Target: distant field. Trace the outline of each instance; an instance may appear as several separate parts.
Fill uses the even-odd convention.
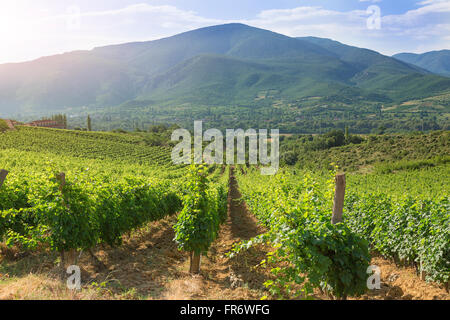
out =
[[[24,127],[19,126],[17,131],[8,133],[3,135],[0,145],[0,150],[31,151],[39,153],[51,153],[57,155],[75,157],[85,159],[110,160],[122,162],[132,162],[135,164],[142,164],[150,166],[171,166],[170,153],[169,147],[161,147],[149,146],[146,142],[144,137],[137,135],[103,132],[91,132],[51,129],[44,128]]]
[[[335,163],[341,168],[347,171],[367,171],[374,170],[375,167],[385,166],[385,170],[389,171],[389,165],[394,170],[397,162],[413,161],[409,163],[411,169],[423,166],[433,166],[433,163],[418,163],[414,165],[414,161],[435,159],[441,157],[442,159],[437,161],[436,165],[447,161],[450,154],[450,131],[438,131],[430,133],[417,133],[390,135],[371,135],[363,136],[364,141],[359,144],[352,144],[321,150],[305,150],[305,145],[295,137],[287,138],[281,148],[282,154],[290,150],[294,150],[298,158],[297,162],[297,166],[304,168],[326,168],[331,163]]]

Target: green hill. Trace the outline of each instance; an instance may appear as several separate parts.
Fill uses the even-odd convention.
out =
[[[42,128],[17,126],[17,130],[0,134],[0,151],[5,151],[12,150],[21,152],[48,153],[58,156],[84,159],[104,160],[145,165],[154,167],[163,166],[171,166],[171,155],[169,147],[150,146],[146,139],[145,133],[127,134],[104,132],[90,132]]]
[[[336,87],[336,92],[345,85],[340,84],[343,75],[351,73],[352,69],[341,62],[325,59],[316,66],[311,59],[294,59],[262,61],[251,61],[216,55],[199,55],[176,66],[165,73],[154,78],[146,89],[151,93],[147,94],[146,98],[164,101],[175,99],[181,103],[190,102],[214,105],[237,103],[246,103],[253,102],[261,90],[277,90],[280,96],[294,99],[300,95],[313,95],[322,93],[323,85],[327,83]],[[320,79],[329,78],[326,82]]]
[[[430,93],[435,94],[448,89],[449,82],[445,79],[432,75],[424,69],[429,69],[421,65],[415,66],[405,62],[385,56],[377,52],[370,50],[346,45],[333,40],[313,37],[297,38],[320,46],[333,53],[340,59],[353,65],[359,67],[360,71],[350,80],[358,86],[372,92],[381,92],[395,101],[403,100],[405,97],[412,98],[425,97]]]
[[[445,76],[450,77],[450,50],[443,50],[439,51],[435,51],[429,52],[423,54],[403,53],[397,54],[393,56],[394,58],[419,67],[427,70],[431,72]]]
[[[58,110],[78,114],[87,109],[99,110],[131,103],[141,108],[164,105],[167,113],[186,103],[214,105],[226,105],[239,104],[260,106],[268,103],[257,98],[261,91],[277,91],[275,99],[293,101],[315,96],[342,101],[397,102],[439,94],[450,89],[450,79],[430,74],[424,70],[369,50],[350,47],[326,39],[310,38],[296,39],[269,31],[240,24],[229,24],[199,29],[159,40],[102,47],[89,51],[81,51],[43,58],[30,62],[0,65],[0,115],[20,114],[25,115],[48,113]]]
[[[428,133],[391,134],[377,135],[351,136],[349,141],[344,140],[344,132],[338,135],[336,131],[326,135],[312,136],[298,136],[286,137],[281,144],[281,158],[283,163],[303,168],[321,169],[329,167],[330,163],[335,163],[342,169],[346,171],[360,171],[365,172],[375,170],[379,172],[389,172],[406,169],[416,169],[424,167],[432,167],[450,163],[450,131],[436,131]],[[336,137],[341,136],[341,141]]]
[[[38,111],[49,111],[60,110],[70,107],[90,105],[113,105],[132,98],[136,93],[133,87],[135,75],[130,75],[130,71],[118,61],[108,60],[102,57],[98,57],[87,51],[82,51],[42,58],[34,61],[22,63],[0,65],[0,114],[9,114],[19,112],[26,113]]]

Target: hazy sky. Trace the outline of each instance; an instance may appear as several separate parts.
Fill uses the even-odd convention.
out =
[[[239,22],[267,29],[291,36],[314,36],[331,38],[349,44],[372,49],[388,55],[401,52],[421,52],[444,49],[450,49],[450,0],[250,0],[66,0],[0,0],[0,63],[30,60],[43,56],[81,49],[91,49],[97,46],[134,41],[152,40],[205,26],[233,22]],[[377,20],[379,10],[381,19]]]

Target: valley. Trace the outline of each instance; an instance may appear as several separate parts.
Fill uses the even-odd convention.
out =
[[[450,78],[440,75],[371,50],[349,46],[332,40],[312,37],[293,38],[269,31],[241,24],[227,24],[199,29],[154,41],[122,44],[96,48],[90,51],[78,51],[22,63],[0,65],[0,117],[29,121],[39,117],[60,113],[68,114],[70,128],[80,127],[90,114],[96,123],[95,130],[111,130],[116,129],[133,130],[157,123],[175,123],[186,126],[194,120],[206,119],[211,127],[225,128],[230,126],[279,128],[283,133],[323,133],[335,128],[343,129],[347,126],[356,133],[370,133],[384,125],[392,132],[446,129],[449,125],[449,106]]]

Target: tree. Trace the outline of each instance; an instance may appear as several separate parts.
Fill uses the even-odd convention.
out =
[[[88,115],[87,120],[87,131],[92,131],[91,120],[90,115]]]
[[[385,125],[380,125],[376,131],[377,134],[382,135],[386,132],[387,129]]]
[[[298,156],[295,151],[289,151],[285,153],[281,156],[281,162],[287,165],[295,165],[298,160]]]

